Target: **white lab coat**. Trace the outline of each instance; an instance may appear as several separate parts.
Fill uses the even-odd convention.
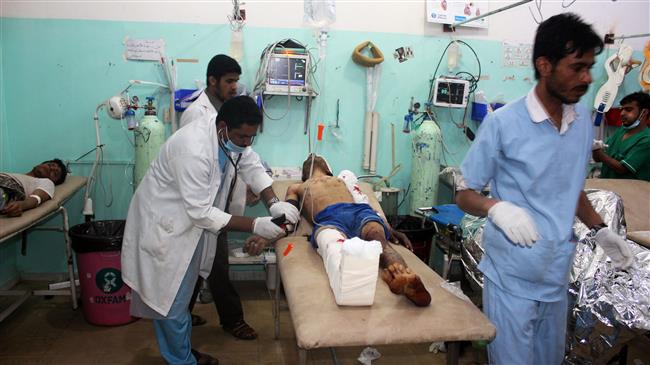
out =
[[[181,128],[193,121],[198,120],[205,120],[205,116],[212,116],[211,119],[213,123],[218,112],[210,101],[204,89],[196,100],[181,114],[180,125]],[[242,216],[244,214],[246,201],[246,185],[240,177],[235,185],[231,202],[229,208],[229,212],[234,215]],[[238,86],[238,94],[245,89]]]
[[[203,231],[207,230],[216,234],[229,222],[231,215],[223,211],[234,172],[233,164],[227,163],[224,175],[220,170],[218,156],[218,139],[214,120],[209,116],[180,129],[164,144],[135,192],[129,208],[122,246],[122,273],[124,282],[137,292],[145,303],[161,315],[166,316],[173,302]],[[249,147],[244,152],[239,163],[239,175],[256,194],[273,184],[272,180],[266,173],[257,154]],[[201,264],[202,276],[208,276],[217,246],[213,244],[203,250]]]

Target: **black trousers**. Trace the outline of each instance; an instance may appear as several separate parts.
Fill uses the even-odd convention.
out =
[[[217,239],[217,249],[211,272],[207,280],[210,291],[220,319],[221,326],[231,326],[243,319],[243,310],[240,298],[229,277],[229,264],[228,260],[229,252],[227,236],[226,232],[221,232]],[[192,311],[201,287],[203,279],[200,276],[195,286],[193,295],[189,307],[190,311]]]

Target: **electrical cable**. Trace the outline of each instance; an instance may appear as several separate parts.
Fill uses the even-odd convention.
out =
[[[577,0],[573,0],[568,4],[566,4],[565,5],[564,0],[562,2],[562,6],[565,10],[566,9],[572,6]]]
[[[541,11],[542,4],[542,0],[535,0],[535,6],[539,15],[539,20],[537,17],[532,11],[530,6],[528,6],[529,11],[535,22],[539,25],[544,19],[543,15]],[[573,4],[572,2],[569,6]]]
[[[405,192],[400,203],[398,204],[397,208],[399,211],[399,209],[406,199],[410,191],[411,183],[409,183]]]
[[[310,84],[315,82],[313,77],[318,65],[313,63],[314,58],[311,52],[311,48],[307,48],[307,46],[296,40],[291,38],[287,38],[270,44],[263,50],[259,67],[256,76],[253,92],[255,94],[261,95],[264,100],[264,87],[268,79],[268,70],[270,61],[273,56],[275,49],[279,47],[286,50],[285,44],[290,41],[295,43],[300,47],[304,49],[308,56],[310,61],[310,67],[307,71],[306,78],[307,83]],[[265,117],[269,118],[271,120],[279,120],[284,118],[290,112],[291,98],[291,88],[288,84],[287,101],[287,107],[283,115],[276,117],[269,115],[262,101],[262,111]],[[291,68],[290,58],[287,57],[287,76],[289,81]]]
[[[245,23],[245,19],[241,15],[240,4],[240,0],[232,0],[233,6],[233,10],[232,14],[227,16],[227,18],[230,24],[232,31],[239,31],[243,28]]]

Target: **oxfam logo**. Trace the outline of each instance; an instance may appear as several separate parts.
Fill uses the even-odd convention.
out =
[[[119,270],[112,268],[106,268],[99,271],[96,276],[96,283],[97,287],[105,293],[108,294],[114,293],[121,289],[123,285],[123,282],[121,277],[121,273]]]

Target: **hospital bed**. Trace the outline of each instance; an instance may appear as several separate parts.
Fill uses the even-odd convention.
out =
[[[276,297],[274,303],[275,337],[279,338],[279,291],[283,287],[296,335],[300,364],[306,364],[308,350],[318,348],[330,348],[335,361],[336,357],[333,349],[338,347],[439,342],[448,341],[447,364],[457,364],[461,341],[490,340],[495,337],[496,329],[476,306],[468,300],[461,299],[442,287],[443,279],[408,250],[403,247],[394,246],[412,270],[419,275],[433,298],[429,307],[416,307],[404,296],[391,293],[385,282],[378,278],[374,304],[366,307],[337,306],[324,267],[322,259],[309,243],[305,235],[311,233],[311,225],[303,218],[296,234],[277,241],[276,247],[278,270]],[[277,196],[284,197],[288,186],[296,181],[279,181],[274,183],[273,188]],[[368,184],[362,184],[362,191],[368,195],[372,207],[378,211],[382,211]],[[289,243],[294,246],[288,251]]]
[[[86,178],[79,176],[68,176],[63,184],[56,186],[54,198],[45,202],[38,207],[24,212],[20,217],[12,217],[0,216],[0,244],[18,235],[22,236],[22,254],[26,255],[27,235],[31,230],[50,230],[62,232],[65,244],[68,276],[70,283],[75,283],[72,252],[70,238],[68,234],[69,226],[68,215],[64,205],[72,196],[86,184]],[[0,296],[15,296],[19,297],[10,306],[0,313],[0,322],[6,318],[31,296],[56,295],[70,295],[73,309],[77,309],[76,292],[76,286],[71,284],[69,289],[59,290],[8,290],[0,291]],[[39,227],[40,224],[59,214],[62,218],[62,226],[55,226]]]
[[[638,180],[624,179],[586,179],[585,189],[601,189],[615,192],[622,198],[624,206],[626,226],[627,228],[627,238],[647,248],[650,248],[650,182]]]

